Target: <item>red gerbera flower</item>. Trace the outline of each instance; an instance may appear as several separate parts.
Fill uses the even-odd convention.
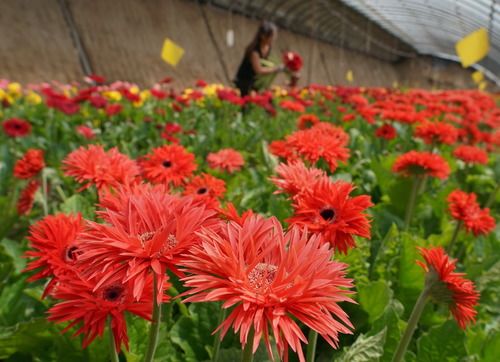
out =
[[[242,347],[251,342],[254,353],[263,337],[269,354],[273,358],[269,334],[274,336],[280,356],[288,361],[288,346],[297,353],[300,361],[305,362],[301,342],[307,342],[295,319],[299,320],[322,336],[332,347],[337,348],[339,333],[350,334],[353,327],[347,315],[337,303],[345,301],[353,302],[348,296],[351,292],[345,289],[352,287],[352,280],[345,277],[347,265],[331,260],[332,252],[319,236],[307,237],[306,233],[296,228],[285,234],[278,220],[274,217],[267,220],[255,215],[246,219],[242,226],[235,222],[230,222],[218,233],[206,230],[201,233],[202,243],[192,247],[192,257],[183,262],[190,276],[184,279],[186,286],[192,288],[185,293],[191,296],[184,302],[200,302],[223,301],[223,308],[234,307],[229,315],[218,328],[222,338],[231,327],[239,334]],[[253,340],[248,339],[251,328],[254,332]]]
[[[222,198],[226,190],[225,183],[224,181],[213,176],[205,173],[194,177],[187,183],[183,192],[184,195],[191,195],[197,200],[205,202],[207,206],[218,207],[218,198]]]
[[[334,172],[338,165],[338,161],[346,161],[349,157],[349,149],[346,147],[349,140],[349,137],[345,131],[328,123],[320,122],[310,129],[297,131],[287,137],[285,141],[283,154],[291,156],[286,161],[294,161],[299,155],[314,165],[321,158],[325,160],[332,172]]]
[[[161,292],[168,278],[166,273],[167,269],[177,272],[179,256],[184,253],[199,240],[196,234],[202,227],[215,228],[218,224],[215,211],[207,209],[199,204],[194,205],[191,198],[180,198],[163,193],[158,188],[143,186],[131,190],[121,189],[117,191],[115,205],[122,208],[117,210],[105,209],[98,213],[108,224],[89,222],[87,230],[81,236],[83,253],[80,257],[92,275],[99,275],[98,287],[117,274],[122,275],[123,282],[133,281],[133,296],[139,300],[143,292],[146,278],[153,271],[157,279],[158,304],[161,300]],[[106,274],[99,274],[104,270]]]
[[[286,193],[293,197],[309,191],[314,183],[316,181],[322,178],[327,178],[326,173],[322,170],[315,168],[307,168],[302,161],[298,161],[286,164],[282,163],[276,167],[277,177],[271,177],[270,180],[278,187],[278,191],[275,193]]]
[[[107,116],[111,116],[110,117],[119,113],[122,111],[123,107],[121,104],[117,103],[113,104],[108,104],[105,109],[105,112]]]
[[[457,220],[464,221],[468,214],[475,209],[479,207],[477,201],[477,197],[475,193],[467,193],[458,189],[453,191],[448,195],[447,200],[449,204],[448,207],[449,211],[453,218]]]
[[[299,102],[290,100],[282,100],[279,105],[280,105],[280,107],[286,110],[292,111],[296,112],[301,113],[305,111],[305,106]]]
[[[111,330],[113,334],[116,351],[120,350],[123,343],[128,351],[128,339],[125,312],[129,312],[147,320],[151,320],[153,300],[152,292],[152,279],[150,275],[144,282],[146,291],[138,301],[133,296],[131,283],[122,283],[118,280],[111,280],[106,284],[96,288],[95,280],[83,278],[75,274],[75,275],[63,277],[52,296],[63,301],[50,308],[48,320],[56,322],[70,322],[63,332],[67,331],[76,325],[80,327],[73,336],[84,334],[82,344],[84,349],[98,336],[102,337],[108,320],[111,319]],[[163,295],[164,300],[168,300],[168,296]]]
[[[215,153],[209,153],[206,159],[208,163],[210,168],[228,172],[228,173],[232,173],[241,169],[244,164],[244,160],[241,154],[237,151],[231,148],[226,148],[219,151]]]
[[[453,152],[454,156],[463,161],[470,164],[488,164],[488,153],[480,148],[475,146],[465,145],[461,145],[456,148]]]
[[[227,220],[235,222],[240,225],[243,225],[246,219],[256,214],[250,209],[243,212],[241,216],[239,215],[237,210],[233,203],[229,202],[225,205],[225,209],[220,208],[219,210],[220,216],[226,219]]]
[[[439,155],[428,152],[421,152],[412,150],[398,157],[392,167],[393,172],[399,173],[404,176],[417,175],[426,175],[442,179],[446,179],[450,173],[450,168],[446,160]]]
[[[295,213],[287,222],[306,228],[312,233],[318,234],[322,235],[325,241],[329,243],[340,252],[346,253],[349,248],[355,247],[354,235],[360,236],[366,238],[370,238],[370,221],[365,211],[369,207],[373,206],[369,196],[365,195],[350,197],[350,193],[354,190],[354,186],[348,182],[340,181],[333,182],[326,178],[319,178],[311,187],[310,191],[300,194],[294,199],[293,205]]]
[[[482,209],[478,207],[470,210],[464,220],[464,225],[467,231],[468,232],[472,232],[475,236],[482,235],[486,235],[490,233],[495,227],[495,219],[491,216],[489,208]]]
[[[302,129],[306,129],[310,128],[321,121],[320,120],[315,114],[304,114],[300,116],[299,117],[297,121],[297,127],[302,130]]]
[[[459,325],[464,330],[469,323],[474,322],[477,312],[473,307],[478,304],[479,294],[475,289],[473,282],[463,277],[465,274],[455,272],[455,267],[456,261],[449,258],[441,247],[427,249],[423,248],[418,248],[425,260],[425,264],[418,261],[417,262],[427,273],[426,279],[430,285],[430,295],[437,301],[443,301],[447,303],[452,314]]]
[[[89,127],[84,125],[81,125],[76,127],[77,133],[78,133],[82,136],[88,140],[95,138],[95,134],[92,128]]]
[[[39,182],[36,180],[31,180],[22,191],[18,200],[17,205],[17,211],[19,215],[25,215],[29,214],[33,206],[35,193],[36,193],[40,186]]]
[[[27,280],[34,281],[46,278],[51,278],[44,292],[43,297],[50,292],[59,278],[69,272],[75,271],[75,265],[79,252],[79,244],[77,238],[83,228],[83,221],[81,215],[71,215],[60,214],[56,215],[49,215],[30,227],[30,236],[28,237],[30,250],[25,253],[26,257],[35,259],[29,262],[25,270],[28,271],[36,270],[37,272]]]
[[[294,72],[300,71],[303,65],[303,61],[301,57],[298,53],[290,51],[286,51],[288,52],[284,52],[282,58],[283,58],[283,62],[286,68],[291,71]]]
[[[397,135],[396,129],[391,125],[386,123],[377,129],[375,133],[376,137],[383,138],[387,140],[391,140],[395,138]]]
[[[116,187],[119,185],[129,184],[135,182],[140,172],[136,162],[130,159],[115,148],[105,151],[100,145],[89,145],[87,148],[81,147],[67,155],[63,162],[63,168],[65,175],[74,177],[78,183],[86,183],[80,190],[86,189],[94,184],[99,190],[105,187]]]
[[[15,177],[19,179],[27,179],[31,178],[35,176],[45,167],[44,156],[44,151],[39,149],[28,149],[21,159],[17,160],[13,172]]]
[[[458,131],[455,127],[450,124],[443,122],[434,122],[424,121],[416,127],[415,132],[415,136],[419,138],[423,139],[426,144],[430,144],[438,142],[445,144],[452,144],[456,142],[458,137]]]
[[[10,137],[23,137],[31,133],[31,124],[27,121],[22,119],[16,118],[12,118],[6,120],[2,122],[3,129],[6,135]]]
[[[170,145],[166,145],[153,149],[152,153],[145,156],[140,162],[144,177],[150,182],[159,183],[171,183],[177,186],[181,184],[186,178],[190,177],[197,167],[194,155],[186,150],[183,146],[175,144]]]
[[[448,196],[447,200],[449,204],[449,211],[453,218],[464,223],[467,232],[471,232],[476,236],[489,234],[495,227],[495,220],[490,214],[489,208],[481,209],[478,203],[476,194],[472,193],[467,193],[460,190],[453,190]]]

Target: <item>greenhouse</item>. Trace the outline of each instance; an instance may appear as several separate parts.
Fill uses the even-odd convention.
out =
[[[500,228],[497,223],[500,213],[500,4],[495,0],[120,0],[3,0],[0,4],[0,240],[0,360],[10,362],[46,361],[91,362],[288,362],[440,362],[444,361],[495,362],[500,359]]]

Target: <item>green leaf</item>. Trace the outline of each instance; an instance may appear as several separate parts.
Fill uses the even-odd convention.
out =
[[[463,331],[461,331],[455,322],[450,320],[439,326],[434,327],[420,337],[417,342],[417,361],[422,362],[449,361],[450,362],[459,360],[461,356],[466,355],[464,340],[465,335]]]
[[[385,280],[379,280],[366,284],[362,284],[358,285],[358,293],[359,303],[368,314],[369,316],[369,321],[372,322],[381,316],[389,302],[392,297],[393,293],[388,284]]]
[[[499,358],[500,354],[500,331],[495,331],[489,335],[485,344],[481,361],[484,362],[497,362]]]
[[[390,305],[387,306],[380,318],[375,321],[369,335],[373,335],[380,332],[385,328],[387,328],[386,338],[384,346],[383,345],[384,352],[381,357],[381,361],[391,361],[403,332],[406,327],[406,322],[402,321],[400,317],[403,311],[403,307],[397,300],[393,300]]]
[[[16,273],[20,273],[26,266],[26,260],[23,256],[23,250],[21,243],[19,242],[8,239],[3,239],[0,244],[2,245],[4,249],[6,254],[10,256],[14,265]],[[0,274],[0,281],[1,279],[1,271]]]
[[[414,304],[424,285],[424,273],[421,267],[415,262],[420,259],[420,255],[417,249],[417,246],[422,246],[424,243],[422,239],[414,235],[407,233],[401,233],[400,238],[401,248],[399,261],[398,284],[396,298],[402,302],[407,312],[411,311]]]
[[[366,362],[379,361],[380,357],[383,355],[384,351],[383,347],[385,342],[387,328],[385,328],[374,336],[368,336],[361,334],[351,346],[344,348],[343,352],[336,361],[343,362]]]
[[[26,322],[22,322],[10,327],[0,327],[0,359],[4,359],[18,352],[25,354],[27,353],[41,357],[44,356],[47,358],[53,343],[53,337],[50,331],[50,324],[44,319],[37,319]]]
[[[6,285],[7,282],[10,276],[14,271],[15,269],[14,262],[12,258],[6,250],[4,245],[0,243],[0,291],[2,290],[4,285]]]
[[[94,209],[92,205],[88,199],[78,194],[74,194],[63,202],[60,207],[61,212],[68,214],[75,214],[80,212],[84,218],[89,219],[94,219]]]
[[[181,316],[173,326],[170,331],[170,335],[172,342],[180,347],[185,352],[185,361],[201,361],[209,359],[208,351],[213,346],[214,338],[212,332],[216,329],[220,310],[217,303],[194,303],[189,306],[190,316]]]

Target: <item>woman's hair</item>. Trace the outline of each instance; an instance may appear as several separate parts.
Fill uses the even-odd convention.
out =
[[[260,42],[263,37],[267,37],[276,34],[277,30],[277,29],[276,25],[272,22],[268,21],[263,21],[260,25],[252,41],[246,48],[245,52],[247,55],[251,53],[260,43]]]

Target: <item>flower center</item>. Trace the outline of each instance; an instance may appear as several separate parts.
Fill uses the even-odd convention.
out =
[[[143,247],[145,246],[145,244],[153,238],[155,234],[155,232],[145,232],[145,233],[138,235],[139,240],[140,240]]]
[[[334,221],[336,216],[335,210],[332,208],[328,207],[326,208],[325,208],[320,211],[320,215],[323,219],[324,220],[330,222]]]
[[[114,285],[108,287],[104,289],[103,294],[103,299],[109,301],[114,302],[119,300],[123,297],[124,291],[124,287],[119,285]]]
[[[262,263],[258,263],[252,270],[248,275],[248,280],[251,287],[256,290],[263,289],[261,288],[267,289],[271,285],[274,280],[278,267],[272,264]]]
[[[172,166],[172,162],[168,160],[166,160],[162,162],[162,165],[166,168],[168,168]]]
[[[208,189],[207,191],[207,188],[203,187],[201,188],[200,188],[196,191],[198,192],[196,193],[201,195],[207,193]]]
[[[77,257],[77,252],[78,248],[76,246],[72,246],[67,248],[65,254],[65,258],[67,262],[72,262],[76,261]]]

